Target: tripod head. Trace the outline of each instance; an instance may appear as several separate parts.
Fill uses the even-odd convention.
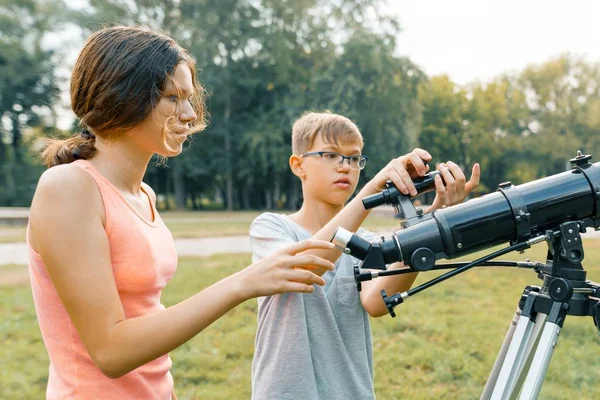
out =
[[[406,218],[404,229],[396,231],[391,237],[371,243],[342,228],[337,229],[331,240],[348,253],[363,261],[354,269],[357,283],[385,274],[360,273],[360,269],[386,270],[386,265],[401,261],[413,271],[427,271],[435,268],[437,260],[456,258],[508,242],[509,247],[472,262],[407,292],[389,297],[382,293],[389,310],[411,295],[475,266],[512,251],[521,251],[534,244],[546,241],[549,247],[547,263],[535,267],[542,276],[549,276],[548,285],[555,278],[561,278],[570,282],[585,281],[585,272],[580,264],[585,256],[580,235],[588,228],[600,229],[600,163],[590,163],[591,156],[579,153],[571,160],[572,170],[516,186],[508,182],[500,184],[496,192],[447,208],[424,214],[416,209],[408,197],[390,188],[386,188],[387,192],[368,197],[362,201],[366,209],[382,204],[390,204],[401,208]],[[431,186],[423,185],[422,190],[430,190]]]

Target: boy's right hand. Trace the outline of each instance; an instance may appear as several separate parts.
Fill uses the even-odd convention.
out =
[[[373,193],[379,193],[384,189],[387,180],[391,180],[399,191],[405,194],[409,194],[414,197],[418,194],[412,179],[425,175],[429,170],[429,166],[423,161],[429,161],[433,158],[428,152],[420,148],[416,148],[411,152],[405,155],[392,160],[370,181],[367,185]]]
[[[241,295],[245,299],[288,292],[297,292],[310,293],[314,291],[314,283],[323,286],[326,282],[320,277],[308,269],[324,268],[332,271],[335,267],[333,263],[318,256],[307,254],[296,254],[312,249],[325,249],[330,250],[335,248],[335,244],[322,240],[308,239],[277,251],[259,261],[240,271]]]

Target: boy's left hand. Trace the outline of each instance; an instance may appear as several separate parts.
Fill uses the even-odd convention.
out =
[[[473,164],[471,179],[466,183],[466,178],[463,172],[458,165],[451,161],[446,163],[442,163],[437,167],[443,178],[443,182],[440,176],[435,176],[436,196],[434,202],[427,211],[432,211],[447,206],[451,206],[462,202],[472,191],[479,183],[480,177],[480,169],[479,164]]]

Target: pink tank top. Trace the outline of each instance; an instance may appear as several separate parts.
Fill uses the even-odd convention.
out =
[[[164,355],[117,379],[111,379],[103,375],[92,361],[56,292],[41,258],[26,241],[29,246],[29,269],[34,301],[41,332],[50,360],[47,394],[47,399],[170,399],[173,388],[173,381],[170,371],[171,361],[168,355]],[[149,221],[140,215],[128,204],[115,187],[86,161],[79,160],[72,163],[86,171],[96,182],[103,200],[106,218],[105,228],[109,241],[112,267],[119,295],[127,318],[132,318],[157,312],[165,308],[160,302],[161,291],[176,271],[177,257],[172,236],[152,204],[154,220]]]

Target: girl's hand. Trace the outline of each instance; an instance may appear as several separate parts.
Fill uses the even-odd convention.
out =
[[[314,283],[323,286],[325,283],[324,279],[308,270],[316,268],[324,268],[332,271],[335,267],[333,263],[317,256],[297,254],[311,249],[325,249],[329,250],[336,248],[334,244],[326,241],[311,239],[307,239],[273,253],[240,272],[240,291],[244,299],[288,292],[295,292],[310,293],[314,291]]]

